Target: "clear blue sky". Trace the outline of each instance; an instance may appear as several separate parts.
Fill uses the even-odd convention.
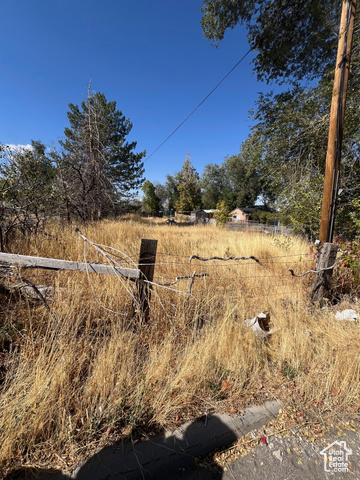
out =
[[[9,0],[1,2],[0,55],[1,72],[0,81],[0,142],[8,144],[29,144],[31,139],[43,141],[48,146],[62,138],[64,129],[68,125],[66,113],[69,103],[79,104],[86,97],[88,82],[92,78],[92,90],[104,93],[109,101],[115,100],[119,109],[134,123],[129,139],[138,141],[138,151],[146,150],[148,155],[173,131],[248,50],[245,30],[241,27],[228,33],[217,49],[203,36],[201,26],[201,0],[184,0],[180,2],[169,0]],[[164,182],[166,175],[179,171],[188,150],[193,164],[201,175],[206,163],[221,163],[225,156],[238,153],[241,143],[249,133],[248,111],[253,107],[259,91],[269,89],[266,85],[257,83],[248,56],[205,103],[161,149],[145,163],[148,180]]]

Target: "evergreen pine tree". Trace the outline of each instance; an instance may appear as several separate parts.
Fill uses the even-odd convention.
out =
[[[89,87],[88,97],[80,106],[69,104],[68,118],[70,126],[65,129],[65,140],[59,142],[63,150],[61,155],[56,155],[61,177],[61,182],[65,199],[72,213],[84,220],[92,220],[101,218],[114,213],[124,200],[132,198],[144,180],[142,176],[144,172],[142,160],[146,152],[134,153],[137,143],[133,142],[129,143],[125,140],[132,128],[132,123],[116,107],[116,101],[108,102],[104,94],[97,92],[92,94]]]

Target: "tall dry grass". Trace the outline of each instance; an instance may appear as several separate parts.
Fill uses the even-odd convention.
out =
[[[158,251],[154,281],[160,283],[171,281],[178,275],[209,272],[209,277],[196,279],[191,296],[187,295],[190,280],[182,280],[170,288],[153,287],[149,325],[135,326],[131,314],[133,285],[116,277],[67,272],[30,278],[33,282],[53,284],[57,293],[48,313],[42,305],[17,298],[3,299],[3,331],[7,334],[6,375],[0,392],[0,463],[3,474],[20,466],[57,467],[67,470],[105,444],[136,432],[171,428],[183,421],[214,410],[234,413],[250,403],[275,398],[337,411],[357,407],[359,400],[360,360],[357,324],[336,321],[331,311],[312,309],[309,304],[311,278],[291,278],[288,268],[301,272],[313,267],[314,260],[305,241],[296,237],[274,237],[233,232],[207,227],[166,226],[162,223],[129,219],[121,221],[105,221],[83,227],[83,232],[96,243],[116,248],[119,261],[130,267],[136,265],[141,238],[158,238]],[[55,224],[47,228],[47,233],[28,243],[21,239],[14,241],[13,251],[25,254],[84,261],[84,241],[69,227]],[[243,322],[262,311],[269,311],[275,332],[267,343],[260,342]],[[191,254],[205,256],[257,256],[263,263],[263,267],[252,261],[187,261]],[[86,260],[105,262],[89,245],[86,250]]]

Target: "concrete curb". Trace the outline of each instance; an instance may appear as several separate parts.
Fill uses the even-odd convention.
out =
[[[173,432],[168,432],[139,443],[133,443],[128,439],[118,444],[104,448],[75,470],[70,478],[59,471],[51,473],[43,470],[34,471],[27,469],[21,469],[8,476],[6,480],[111,480],[133,480],[138,479],[195,480],[222,479],[223,471],[215,464],[211,465],[212,471],[194,465],[196,458],[204,456],[219,448],[225,448],[250,431],[258,428],[272,420],[279,412],[281,405],[276,401],[268,401],[263,405],[250,407],[240,416],[221,415],[215,414],[193,422],[186,423]]]
[[[224,447],[236,441],[250,431],[260,427],[273,419],[278,413],[281,406],[277,401],[269,401],[261,406],[253,406],[247,409],[244,414],[238,417],[226,415],[215,415],[193,422],[188,422],[172,433],[167,432],[163,435],[136,444],[126,441],[118,445],[104,448],[74,472],[71,478],[78,480],[104,480],[123,479],[129,480],[141,478],[150,479],[169,478],[176,478],[176,472],[180,469],[190,468],[194,464],[195,458],[203,456],[220,447]]]

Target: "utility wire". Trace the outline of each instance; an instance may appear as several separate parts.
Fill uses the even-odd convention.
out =
[[[211,91],[196,107],[180,124],[154,151],[144,160],[144,164],[145,163],[164,145],[182,126],[200,107],[214,92],[223,82],[238,66],[247,56],[252,50],[251,47],[243,56],[232,68],[222,79]]]

